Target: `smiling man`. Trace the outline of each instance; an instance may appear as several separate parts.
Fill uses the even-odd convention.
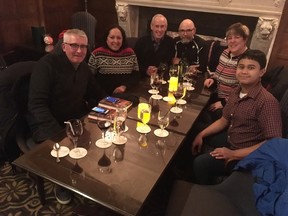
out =
[[[79,118],[88,113],[106,94],[99,86],[94,78],[90,69],[84,60],[88,47],[88,40],[86,35],[82,30],[75,29],[65,31],[62,46],[62,52],[52,53],[46,55],[38,61],[31,76],[30,85],[28,107],[27,121],[30,127],[33,139],[37,143],[53,137],[64,130],[64,121],[71,119]],[[70,202],[72,195],[70,191],[58,186],[55,190],[55,196],[58,202],[62,204],[67,204]]]
[[[137,56],[139,67],[142,77],[156,73],[160,64],[165,64],[167,67],[171,65],[174,54],[175,53],[174,48],[174,42],[171,37],[166,35],[167,28],[168,24],[167,19],[161,14],[157,14],[153,16],[150,25],[151,33],[138,39],[135,45],[135,52]]]
[[[38,143],[52,137],[64,129],[64,121],[74,118],[79,118],[84,115],[105,96],[104,90],[100,89],[96,81],[93,77],[90,69],[84,60],[87,52],[88,44],[88,40],[86,35],[83,31],[76,29],[72,29],[65,32],[62,47],[63,52],[48,54],[39,60],[31,76],[28,107],[28,116],[27,120],[31,129],[34,141]]]
[[[180,24],[178,29],[179,35],[180,36],[175,39],[176,42],[175,47],[175,57],[172,61],[176,64],[178,64],[181,59],[186,61],[190,65],[199,65],[198,69],[203,72],[206,72],[207,68],[207,48],[205,44],[205,40],[200,37],[196,35],[196,28],[193,21],[189,19],[184,19]]]
[[[192,144],[192,153],[197,156],[194,160],[193,169],[194,177],[194,181],[200,184],[211,184],[214,176],[229,174],[236,163],[252,152],[269,139],[282,136],[282,124],[280,108],[278,102],[261,84],[261,78],[265,72],[266,60],[266,56],[262,51],[256,50],[248,50],[240,56],[236,72],[236,77],[239,82],[240,86],[234,89],[230,95],[226,105],[223,110],[223,114],[221,118],[199,133],[195,138]],[[227,143],[215,143],[214,150],[198,155],[202,150],[204,138],[220,132],[228,127]]]

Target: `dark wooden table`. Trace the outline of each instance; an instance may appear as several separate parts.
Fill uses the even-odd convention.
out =
[[[136,130],[137,120],[137,107],[132,108],[129,113],[129,118],[125,121],[129,129],[125,134],[128,140],[125,145],[116,145],[114,144],[105,151],[107,155],[111,161],[112,172],[108,174],[104,174],[99,171],[98,161],[103,154],[105,150],[99,148],[95,145],[95,141],[101,137],[101,132],[95,123],[89,122],[87,118],[84,119],[85,130],[80,140],[79,145],[87,149],[88,153],[84,158],[76,160],[67,156],[61,159],[61,163],[56,163],[55,158],[50,155],[54,141],[48,140],[39,145],[34,149],[15,160],[14,164],[40,177],[40,187],[41,185],[41,178],[47,179],[55,183],[71,190],[75,192],[123,215],[137,215],[146,199],[177,151],[189,130],[197,118],[200,112],[207,102],[209,94],[205,93],[202,88],[193,92],[189,92],[187,98],[188,103],[183,106],[183,113],[177,117],[178,126],[169,125],[167,129],[170,133],[168,137],[164,138],[157,137],[152,133],[157,127],[157,114],[153,114],[149,124],[152,130],[146,135],[147,139],[147,146],[139,145],[139,138],[145,136],[140,134]],[[149,85],[144,81],[137,88],[133,90],[133,94],[141,95],[140,101],[149,101],[150,94],[148,93]],[[64,134],[60,144],[71,149],[72,146],[71,142]],[[168,110],[170,107],[167,102],[159,101],[160,108]],[[44,191],[40,189],[39,191],[42,198],[43,204],[45,200]],[[159,143],[163,144],[160,149]],[[163,89],[167,88],[163,85]],[[114,156],[118,153],[118,157]]]

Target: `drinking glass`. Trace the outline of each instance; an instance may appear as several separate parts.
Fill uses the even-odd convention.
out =
[[[83,131],[83,127],[82,122],[78,119],[72,119],[68,121],[65,121],[66,125],[66,134],[70,139],[73,143],[73,148],[76,149],[78,144],[78,140],[81,135],[82,135]]]
[[[172,92],[174,97],[175,97],[176,101],[175,106],[171,108],[171,112],[176,113],[180,113],[184,110],[178,106],[178,104],[179,100],[185,96],[185,94],[186,90],[184,85],[182,84],[184,83],[179,83],[177,87],[177,89]]]
[[[167,111],[166,112],[162,111],[159,111],[158,114],[158,124],[160,128],[161,129],[156,129],[154,132],[155,135],[159,137],[167,137],[169,134],[169,132],[164,128],[168,127],[169,123],[169,113],[171,112]]]
[[[187,90],[194,90],[193,84],[194,86],[196,82],[197,77],[198,79],[197,72],[198,74],[197,69],[198,65],[193,65],[189,67],[189,68],[184,75],[184,79],[188,82],[184,83],[186,86]]]
[[[137,126],[137,131],[141,133],[148,133],[152,130],[151,129],[147,124],[150,120],[151,114],[151,105],[147,103],[140,103],[138,106],[138,117],[141,121],[142,122],[141,126]]]
[[[177,76],[178,78],[178,66],[176,65],[171,65],[169,69],[169,74],[170,78],[173,76]]]
[[[83,127],[82,122],[78,119],[71,119],[73,120],[66,121],[66,133],[68,137],[72,140],[75,149],[76,147],[77,149],[77,143],[80,136],[82,135],[83,131]]]
[[[73,144],[73,148],[69,153],[70,157],[77,159],[84,157],[87,153],[87,150],[83,148],[78,147],[78,142],[79,138],[83,133],[83,126],[81,120],[77,119],[71,119],[69,120],[64,122],[66,125],[66,134],[72,142]]]
[[[107,148],[111,146],[112,144],[111,142],[107,142],[106,137],[106,131],[110,128],[111,124],[111,121],[107,120],[99,120],[98,122],[97,120],[97,125],[100,130],[101,130],[102,138],[97,140],[96,142],[96,146],[98,146],[100,148]]]
[[[123,133],[121,132],[125,131],[126,126],[125,125],[125,121],[127,117],[127,109],[123,107],[119,107],[116,109],[116,113],[114,119],[114,130],[116,133],[116,135],[113,140],[113,143],[118,144],[123,144],[127,142],[127,138],[121,134]]]
[[[164,76],[165,74],[168,70],[168,65],[166,63],[160,62],[159,66],[158,67],[158,71],[160,79],[162,84],[165,84],[166,82]]]
[[[159,99],[158,100],[162,99],[162,96],[158,94],[159,92],[159,88],[162,84],[162,82],[159,75],[156,72],[154,75],[153,73],[150,77],[150,82],[152,89],[151,91],[150,89],[150,93],[154,95],[151,96],[155,99]]]
[[[149,93],[152,94],[158,94],[159,92],[159,90],[158,89],[161,84],[161,81],[159,75],[157,73],[153,73],[152,75],[151,73],[150,80],[150,86],[153,88],[149,90]]]

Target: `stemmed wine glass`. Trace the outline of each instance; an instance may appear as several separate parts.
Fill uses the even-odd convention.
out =
[[[127,109],[123,107],[119,107],[116,109],[116,113],[114,119],[114,129],[116,133],[116,135],[113,140],[113,143],[116,144],[125,144],[127,142],[127,138],[121,134],[123,133],[121,132],[125,131],[125,123],[127,116]]]
[[[159,88],[162,84],[162,82],[159,75],[156,72],[154,75],[153,73],[150,77],[150,82],[152,89],[153,87],[152,91],[150,91],[153,95],[152,94],[153,99],[157,99],[158,100],[162,99],[162,96],[158,94],[159,92]],[[156,93],[153,93],[154,92]]]
[[[158,71],[160,78],[162,84],[166,84],[166,81],[164,80],[164,76],[166,72],[168,69],[168,65],[166,63],[160,62],[159,66],[158,67]]]
[[[72,119],[64,122],[66,125],[66,135],[72,140],[73,144],[73,148],[70,152],[69,155],[74,158],[80,158],[86,155],[87,151],[86,149],[78,147],[78,142],[79,138],[83,133],[83,126],[81,120],[77,119]]]
[[[153,73],[152,75],[151,73],[150,80],[150,86],[153,88],[148,91],[151,94],[158,94],[159,92],[158,88],[160,84],[157,82],[160,82],[160,79],[158,73]]]
[[[160,128],[161,129],[156,129],[154,132],[155,135],[159,137],[166,137],[170,134],[169,133],[165,128],[168,127],[169,123],[169,115],[170,111],[165,112],[161,111],[159,111],[158,114],[158,124]]]
[[[178,76],[178,66],[176,65],[171,65],[169,69],[169,74],[170,78],[173,76]]]
[[[99,170],[102,173],[111,173],[112,170],[110,166],[111,165],[111,161],[107,155],[106,154],[105,149],[103,149],[103,154],[101,158],[100,158],[98,162]]]
[[[110,128],[111,124],[111,121],[107,120],[99,120],[98,122],[97,120],[97,125],[99,129],[100,129],[102,134],[102,138],[97,140],[95,144],[96,144],[97,147],[102,148],[107,148],[111,146],[112,144],[112,142],[107,142],[106,137],[106,131]]]
[[[184,87],[183,83],[179,83],[177,87],[177,89],[172,92],[174,97],[175,97],[176,101],[175,106],[171,108],[171,112],[176,113],[180,113],[184,110],[178,106],[178,102],[181,98],[185,96],[185,85]]]
[[[200,65],[193,65],[189,67],[189,68],[184,75],[184,79],[188,82],[184,83],[186,85],[186,89],[189,91],[190,90],[194,90],[194,89],[193,85],[195,84],[197,76],[197,67]]]
[[[138,106],[138,118],[141,120],[142,124],[143,125],[139,126],[136,128],[138,132],[143,133],[148,133],[152,130],[151,129],[147,124],[150,120],[151,114],[151,110],[152,108],[150,104],[146,103],[140,103]]]

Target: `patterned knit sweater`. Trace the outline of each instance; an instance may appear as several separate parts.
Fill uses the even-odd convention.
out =
[[[236,72],[238,60],[240,56],[231,56],[230,53],[229,49],[225,49],[222,53],[220,57],[218,67],[217,65],[216,71],[212,78],[216,80],[217,84],[217,89],[218,97],[224,105],[227,100],[231,90],[238,86],[238,81],[236,78]]]
[[[132,48],[126,48],[117,52],[115,52],[107,48],[103,47],[99,47],[93,51],[90,57],[89,61],[89,65],[93,73],[103,89],[105,89],[107,93],[111,95],[113,93],[114,89],[122,85],[123,85],[129,88],[138,83],[140,75],[139,70],[138,61],[137,63],[137,58]]]

